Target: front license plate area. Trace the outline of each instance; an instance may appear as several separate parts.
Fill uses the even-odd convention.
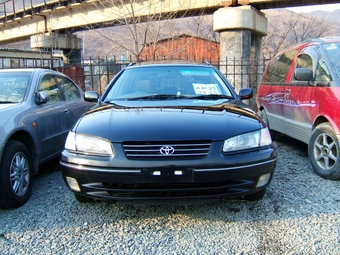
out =
[[[194,181],[193,176],[193,169],[185,168],[187,169],[144,169],[142,170],[143,180],[144,183],[189,183]]]

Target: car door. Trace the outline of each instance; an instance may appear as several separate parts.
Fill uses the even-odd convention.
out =
[[[65,105],[61,91],[57,84],[57,83],[52,74],[45,74],[44,76],[40,77],[37,91],[44,91],[48,93],[50,97],[47,103],[38,105],[35,106],[36,120],[36,126],[38,130],[38,136],[40,147],[39,161],[43,161],[57,155],[62,149],[64,145],[66,135],[65,132],[69,127],[68,121],[65,114],[65,109],[68,109]]]
[[[326,73],[325,66],[320,65],[321,61],[319,52],[317,50],[314,46],[310,46],[301,51],[298,55],[293,74],[297,68],[307,68],[313,71],[313,81],[299,81],[295,79],[294,75],[291,76],[291,80],[287,86],[286,89],[285,103],[283,105],[283,114],[285,117],[285,122],[286,134],[299,140],[308,143],[311,132],[315,114],[318,110],[319,106],[318,102],[317,93],[319,89],[316,85],[319,79],[322,79],[322,73]]]
[[[82,93],[78,86],[74,84],[71,80],[65,77],[59,76],[60,77],[56,77],[58,84],[62,91],[65,102],[65,119],[68,121],[66,129],[68,131],[72,128],[76,121],[87,111],[88,111],[93,104],[91,104],[82,99]]]
[[[285,122],[283,112],[283,105],[285,101],[287,86],[287,80],[291,71],[292,65],[293,60],[297,52],[297,48],[283,53],[275,57],[268,65],[263,76],[257,96],[258,104],[260,107],[263,106],[267,116],[269,124],[271,129],[278,131],[285,134]]]

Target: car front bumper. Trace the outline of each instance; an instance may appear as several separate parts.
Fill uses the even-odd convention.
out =
[[[235,155],[228,160],[225,158],[206,159],[202,162],[191,161],[191,160],[167,162],[166,163],[157,161],[149,162],[133,161],[117,167],[104,167],[93,164],[89,165],[77,163],[76,155],[66,151],[63,152],[60,162],[64,179],[66,183],[73,192],[77,194],[96,199],[105,200],[152,200],[165,199],[220,198],[239,198],[266,189],[270,183],[276,166],[276,152],[274,148],[268,148],[246,155]],[[260,183],[264,176],[266,180],[264,183]]]

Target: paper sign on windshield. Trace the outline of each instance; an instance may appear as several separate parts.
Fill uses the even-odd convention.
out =
[[[217,84],[203,84],[193,83],[194,90],[196,94],[200,94],[205,95],[213,94],[220,95],[221,93],[219,89]]]

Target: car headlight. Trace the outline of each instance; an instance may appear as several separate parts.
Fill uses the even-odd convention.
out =
[[[109,140],[99,137],[82,134],[77,133],[73,132],[69,132],[65,144],[65,149],[68,150],[75,151],[80,153],[89,154],[93,154],[105,156],[112,156],[114,155],[114,151],[111,143]]]
[[[253,148],[270,145],[272,141],[268,128],[263,128],[263,129],[248,133],[247,133],[230,138],[224,141],[223,150],[223,152],[227,152],[246,149]]]

